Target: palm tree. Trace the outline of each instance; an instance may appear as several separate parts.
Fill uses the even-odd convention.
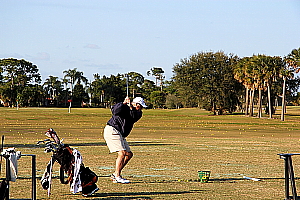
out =
[[[262,91],[267,89],[268,91],[269,110],[270,118],[272,117],[271,85],[278,76],[279,72],[282,67],[282,65],[280,57],[272,57],[264,55],[254,55],[251,57],[246,57],[240,60],[235,70],[235,78],[241,82],[242,82],[246,89],[246,110],[245,115],[248,115],[248,107],[249,107],[249,116],[253,116],[253,107],[255,90],[258,90],[258,115],[259,119],[262,115]],[[249,105],[248,104],[249,101]]]
[[[285,63],[285,68],[281,73],[281,75],[283,79],[283,84],[282,101],[282,105],[281,120],[284,121],[286,109],[286,82],[287,78],[292,78],[293,76],[293,72],[288,69],[288,65],[285,59],[286,65]]]
[[[59,93],[62,89],[62,82],[58,80],[58,77],[52,76],[48,76],[50,77],[46,79],[43,85],[45,90],[46,90],[46,91],[50,96],[50,98],[57,101],[57,105],[58,103],[58,97]]]
[[[249,89],[246,85],[245,72],[245,64],[248,58],[247,57],[243,57],[235,66],[234,71],[234,78],[240,82],[244,86],[246,90],[245,101],[245,115],[248,115],[248,111],[249,103],[248,99],[249,97]]]
[[[245,88],[246,92],[245,99],[245,113],[246,117],[248,115],[253,116],[253,100],[255,88],[254,85],[254,81],[252,73],[253,69],[253,65],[252,58],[250,57],[245,57],[238,61],[238,62],[234,70],[234,76],[238,81],[242,83]]]
[[[267,58],[268,64],[268,71],[266,74],[266,81],[268,85],[268,90],[269,108],[269,118],[272,118],[272,107],[273,109],[271,98],[271,86],[274,82],[278,81],[277,80],[280,76],[280,74],[284,68],[284,66],[282,58],[278,56],[273,56],[275,57],[269,57]]]
[[[282,64],[282,59],[279,57],[274,57],[263,55],[254,55],[252,58],[253,63],[252,68],[252,76],[254,80],[254,88],[258,90],[259,94],[258,103],[259,107],[258,108],[258,117],[262,117],[262,90],[266,90],[267,88],[268,94],[268,111],[271,119],[272,117],[273,109],[271,95],[271,87],[274,81],[276,81],[279,75],[283,65]]]
[[[164,71],[162,68],[154,67],[152,68],[148,71],[147,70],[147,75],[149,76],[151,75],[155,77],[156,82],[156,86],[158,86],[158,80],[160,80],[160,87],[162,92],[163,86],[163,81],[165,77],[164,75],[163,77]]]
[[[71,86],[71,98],[69,106],[69,113],[70,111],[70,110],[72,103],[74,87],[75,84],[81,84],[82,81],[86,86],[88,82],[88,81],[86,77],[83,76],[83,72],[77,71],[77,68],[74,68],[72,71],[71,69],[63,71],[64,75],[65,73],[64,79],[67,79]]]
[[[261,55],[256,55],[258,56],[253,56],[254,65],[253,74],[255,82],[254,84],[256,89],[258,89],[259,94],[258,95],[258,118],[261,118],[262,114],[262,90],[264,90],[264,81],[265,75],[267,70],[264,61],[265,56]]]
[[[284,121],[284,116],[286,108],[286,99],[285,101],[286,93],[286,79],[288,78],[292,78],[293,76],[293,72],[297,74],[300,70],[300,48],[296,49],[293,49],[289,55],[284,58],[284,69],[281,73],[283,78],[283,88],[282,101],[282,105],[281,120]]]
[[[76,84],[80,84],[82,82],[85,84],[89,83],[88,82],[87,78],[83,76],[83,72],[77,71],[77,68],[74,68],[72,71],[71,69],[63,71],[64,75],[65,74],[64,78],[69,80],[69,82],[71,85],[71,92],[73,91],[75,83]]]

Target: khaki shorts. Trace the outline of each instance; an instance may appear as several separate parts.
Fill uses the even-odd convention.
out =
[[[131,152],[131,150],[126,140],[126,138],[122,137],[121,133],[113,127],[109,125],[106,125],[105,129],[104,127],[104,138],[111,153],[116,152],[123,150],[124,150],[127,152]]]

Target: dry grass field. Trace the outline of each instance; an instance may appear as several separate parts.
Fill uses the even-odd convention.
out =
[[[274,119],[249,117],[239,114],[219,116],[213,116],[208,112],[198,109],[160,110],[144,110],[144,116],[135,126],[128,139],[134,154],[133,159],[123,171],[123,176],[132,182],[128,184],[113,184],[108,177],[113,172],[116,155],[109,153],[103,138],[103,128],[111,115],[109,109],[97,109],[93,108],[73,109],[69,114],[67,109],[57,108],[22,108],[18,110],[11,108],[0,108],[0,135],[5,135],[5,148],[14,147],[23,154],[35,154],[37,158],[37,199],[48,199],[47,192],[40,187],[40,179],[51,156],[50,152],[45,154],[43,146],[36,146],[37,141],[46,139],[45,132],[48,128],[53,128],[64,142],[79,150],[83,156],[84,164],[92,169],[99,176],[98,185],[99,191],[91,197],[84,197],[79,194],[70,194],[69,185],[59,184],[59,164],[54,164],[52,191],[50,199],[92,199],[96,200],[119,199],[248,199],[284,199],[284,160],[279,158],[278,153],[299,153],[300,134],[300,107],[288,107],[286,121],[280,121],[280,110],[274,115]],[[19,172],[17,182],[11,182],[10,199],[30,199],[31,185],[31,164],[30,157],[21,157],[18,163]],[[208,183],[199,183],[197,171],[206,169],[212,172]],[[300,156],[294,156],[293,160],[296,178],[300,173]],[[262,181],[245,180],[243,176],[258,178]],[[4,161],[2,161],[1,179],[5,174],[5,168]]]

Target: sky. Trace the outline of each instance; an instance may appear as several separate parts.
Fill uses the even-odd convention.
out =
[[[241,57],[251,56],[255,54],[263,54],[271,56],[284,56],[290,53],[292,49],[300,48],[300,0],[294,0],[87,0],[0,0],[0,59],[9,58],[24,59],[38,66],[43,81],[50,76],[64,77],[63,71],[75,68],[91,81],[95,80],[93,74],[98,73],[101,77],[132,72],[138,72],[148,79],[155,80],[152,76],[147,76],[147,71],[154,67],[162,68],[165,72],[166,79],[170,80],[173,75],[173,66],[181,60],[199,52],[223,51],[227,54],[232,53]]]

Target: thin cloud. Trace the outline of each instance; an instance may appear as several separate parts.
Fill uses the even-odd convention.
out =
[[[14,54],[0,54],[0,58],[12,58],[21,59],[25,57],[17,53],[12,53]]]
[[[87,65],[84,66],[92,68],[101,69],[101,70],[104,69],[121,69],[121,67],[117,64],[91,64]]]
[[[98,45],[94,44],[87,44],[87,45],[83,47],[85,48],[96,49],[100,49],[100,47]]]
[[[50,59],[50,55],[48,53],[44,52],[39,52],[41,53],[36,53],[38,54],[34,57],[33,58],[33,59],[38,60],[44,60],[49,61]]]

